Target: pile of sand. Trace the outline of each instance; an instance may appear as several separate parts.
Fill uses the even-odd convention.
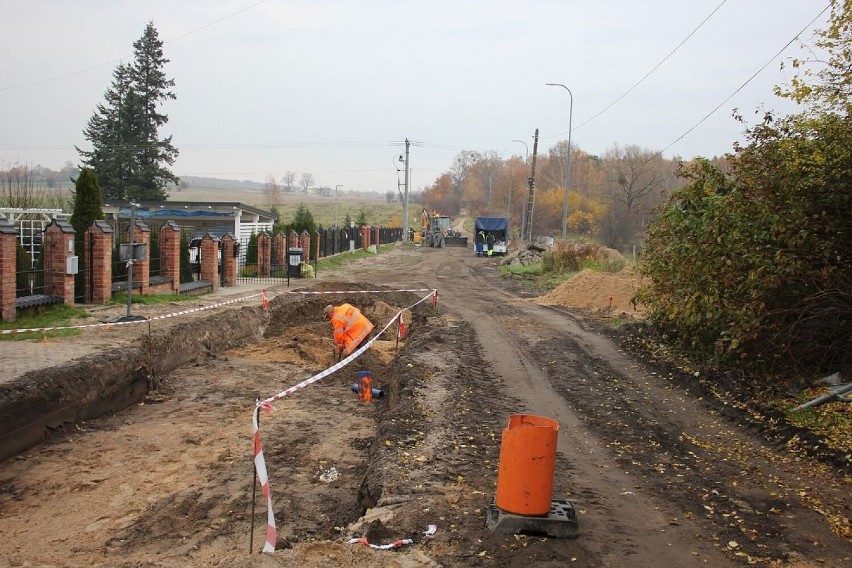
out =
[[[584,269],[573,277],[562,283],[549,293],[535,299],[539,304],[589,309],[602,314],[610,313],[610,305],[612,315],[627,314],[642,316],[642,307],[633,305],[631,301],[640,284],[639,276],[633,270],[627,269],[616,273],[600,272]]]

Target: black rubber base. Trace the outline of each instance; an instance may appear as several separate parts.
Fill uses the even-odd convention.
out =
[[[551,500],[551,509],[548,515],[538,517],[513,514],[499,509],[493,502],[488,505],[486,513],[486,527],[493,532],[509,534],[543,535],[555,538],[576,538],[578,534],[578,521],[573,504],[566,500]]]

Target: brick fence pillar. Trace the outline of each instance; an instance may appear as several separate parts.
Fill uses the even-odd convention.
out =
[[[236,286],[237,262],[237,258],[239,253],[235,246],[237,242],[234,236],[229,233],[225,233],[221,238],[222,271],[223,273],[223,286],[229,287]]]
[[[149,284],[150,248],[149,244],[150,240],[150,228],[142,221],[138,219],[134,219],[135,223],[132,233],[128,237],[128,243],[144,245],[145,255],[144,260],[134,260],[133,267],[133,281],[134,287],[138,283],[140,287],[140,295],[147,295]]]
[[[317,262],[320,258],[320,253],[321,249],[320,244],[320,234],[318,231],[315,235],[314,258]]]
[[[201,263],[200,270],[200,280],[212,282],[212,290],[215,291],[219,288],[218,267],[218,254],[219,248],[217,239],[211,236],[208,231],[201,240],[200,253],[200,259]]]
[[[113,229],[106,221],[99,220],[94,222],[84,234],[83,264],[89,274],[84,280],[84,298],[87,303],[103,304],[110,300],[112,295],[112,245]]]
[[[273,257],[272,264],[279,270],[286,269],[285,262],[286,249],[285,242],[285,237],[283,233],[279,232],[274,235],[273,242]]]
[[[292,229],[288,235],[288,248],[299,248],[299,237],[297,233]]]
[[[365,251],[369,248],[370,244],[370,227],[362,226],[361,229],[362,243],[362,247]]]
[[[307,230],[303,230],[299,237],[299,247],[303,249],[303,261],[308,262],[310,259],[311,250],[310,247],[310,234]]]
[[[75,232],[70,223],[64,220],[55,219],[44,229],[44,294],[61,297],[66,305],[74,305],[74,274],[66,274],[67,259],[74,256],[74,238]]]
[[[373,243],[377,248],[380,244],[380,232],[381,228],[380,226],[377,226],[373,227]]]
[[[181,228],[173,221],[168,221],[161,228],[159,234],[160,264],[160,276],[172,278],[172,292],[179,295],[180,287],[180,254]]]
[[[16,255],[16,228],[7,220],[0,217],[0,315],[3,321],[11,322],[16,320],[16,274],[17,270]]]
[[[266,232],[259,234],[257,241],[258,245],[258,277],[266,277],[270,276],[271,268],[271,249],[272,239]]]

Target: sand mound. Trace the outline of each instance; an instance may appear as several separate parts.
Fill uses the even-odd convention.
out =
[[[639,276],[631,270],[625,270],[615,273],[600,272],[584,269],[573,277],[562,283],[549,293],[540,297],[536,298],[536,302],[545,305],[556,305],[568,307],[591,309],[603,313],[608,313],[610,305],[610,298],[612,298],[611,310],[612,314],[626,314],[641,315],[641,305],[635,308],[631,301],[640,284]]]

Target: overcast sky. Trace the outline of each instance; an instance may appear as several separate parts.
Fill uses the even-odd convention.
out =
[[[462,150],[493,151],[505,157],[526,155],[522,139],[532,154],[534,130],[540,129],[539,154],[568,137],[569,120],[573,123],[572,145],[598,155],[615,145],[636,144],[671,157],[715,156],[730,151],[744,128],[730,117],[736,107],[752,122],[758,109],[794,112],[794,106],[773,96],[772,87],[790,79],[779,64],[802,54],[797,40],[780,55],[774,56],[826,7],[827,0],[534,0],[523,1],[407,0],[328,1],[324,0],[84,0],[0,0],[4,24],[0,42],[0,170],[16,162],[59,169],[65,162],[80,163],[74,145],[87,147],[82,131],[110,85],[116,65],[132,57],[132,43],[141,36],[147,22],[152,20],[164,44],[167,75],[176,81],[176,99],[162,107],[170,121],[160,133],[171,134],[180,155],[172,170],[177,174],[261,181],[292,171],[313,173],[316,185],[383,192],[397,189],[396,158],[406,137],[413,141],[410,158],[413,190],[431,184]],[[768,66],[703,123],[696,125],[768,62]],[[619,102],[598,115],[644,77],[686,39],[682,46]],[[800,37],[811,44],[814,28],[825,27],[827,11]],[[573,93],[573,114],[568,91],[544,83],[564,83]]]

